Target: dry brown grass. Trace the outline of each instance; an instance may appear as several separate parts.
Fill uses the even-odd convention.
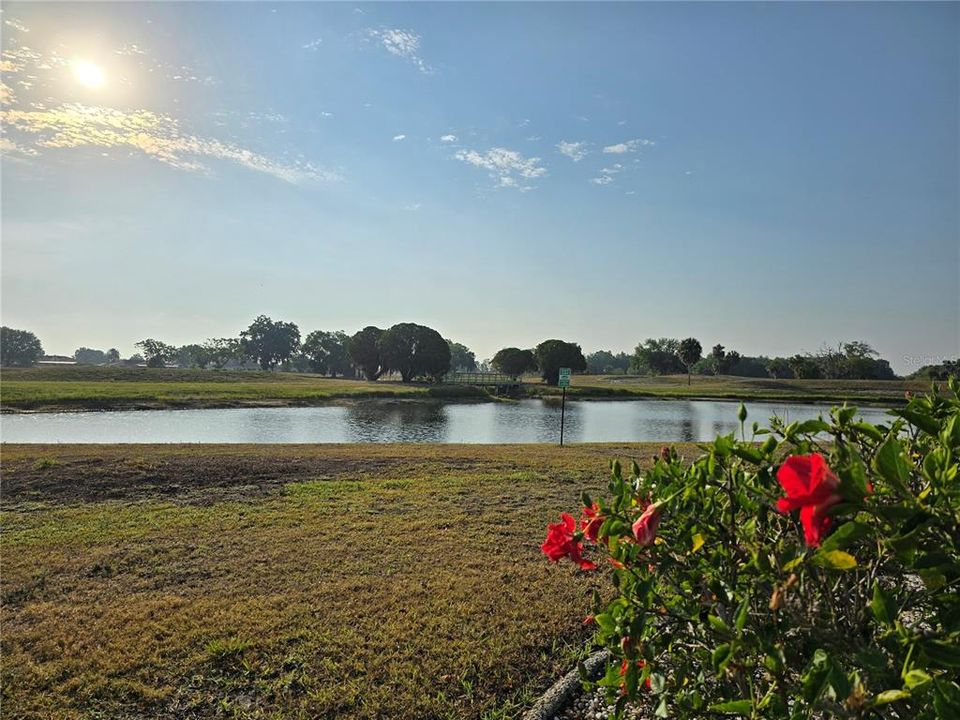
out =
[[[318,718],[510,718],[571,664],[586,638],[580,623],[590,588],[604,583],[600,577],[576,575],[571,565],[551,566],[538,551],[546,521],[575,506],[580,490],[602,487],[611,457],[651,457],[655,446],[360,446],[3,446],[3,714],[20,718]],[[99,477],[103,482],[92,490],[65,491]]]

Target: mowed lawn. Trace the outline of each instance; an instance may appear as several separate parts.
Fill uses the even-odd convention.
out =
[[[583,650],[588,631],[582,625],[592,587],[606,588],[604,575],[581,575],[571,564],[551,565],[538,551],[547,521],[577,506],[580,492],[605,487],[611,458],[647,460],[658,450],[655,445],[509,446],[348,445],[344,446],[17,446],[3,445],[2,695],[4,716],[14,718],[513,718],[571,665]]]
[[[0,401],[6,409],[101,409],[171,407],[225,407],[247,404],[308,404],[344,398],[409,397],[429,397],[431,388],[421,385],[407,385],[386,380],[371,382],[307,374],[251,371],[236,371],[75,366],[62,368],[52,367],[21,369],[4,369],[0,375]]]

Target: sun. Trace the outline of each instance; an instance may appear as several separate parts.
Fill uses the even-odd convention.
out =
[[[104,83],[106,79],[105,75],[101,68],[92,62],[81,59],[77,59],[71,62],[71,68],[74,76],[77,81],[86,87],[94,89],[101,87]]]

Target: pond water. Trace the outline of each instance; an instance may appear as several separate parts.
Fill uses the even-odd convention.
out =
[[[376,400],[342,405],[295,408],[259,408],[6,414],[0,416],[0,436],[3,442],[30,443],[439,443],[550,443],[559,441],[560,404],[551,400],[524,400],[516,402],[467,404]],[[632,401],[567,401],[565,415],[565,442],[706,441],[739,428],[736,402],[691,400],[640,400]],[[753,419],[764,425],[773,414],[791,421],[808,419],[827,414],[828,408],[819,404],[749,403],[748,431]],[[871,423],[890,420],[883,409],[863,408],[859,414]]]

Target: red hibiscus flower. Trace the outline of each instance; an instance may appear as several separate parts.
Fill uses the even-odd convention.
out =
[[[620,669],[620,675],[625,676],[629,666],[629,660],[625,659],[622,662]],[[644,660],[641,659],[636,661],[636,666],[641,669],[647,665]],[[625,681],[621,681],[620,688],[622,694],[626,694],[626,685]],[[649,675],[645,681],[645,685],[648,690],[651,686],[651,681]]]
[[[661,518],[661,508],[659,504],[655,503],[648,506],[637,520],[633,523],[632,530],[637,542],[641,546],[647,546],[653,544]]]
[[[577,526],[575,519],[567,513],[561,513],[561,522],[548,524],[546,539],[540,549],[554,562],[564,557],[568,557],[583,570],[591,570],[596,568],[595,564],[583,558],[583,544],[575,539],[575,534]]]
[[[832,522],[827,513],[828,509],[843,499],[836,491],[839,481],[835,474],[829,469],[823,456],[818,453],[808,455],[799,455],[791,456],[782,464],[777,473],[777,479],[788,496],[777,501],[777,509],[784,514],[800,507],[800,519],[803,526],[806,544],[811,547],[819,547]]]
[[[581,520],[581,527],[585,536],[592,542],[596,543],[598,538],[599,531],[605,519],[599,512],[601,507],[595,502],[591,506],[583,508],[583,517]]]

